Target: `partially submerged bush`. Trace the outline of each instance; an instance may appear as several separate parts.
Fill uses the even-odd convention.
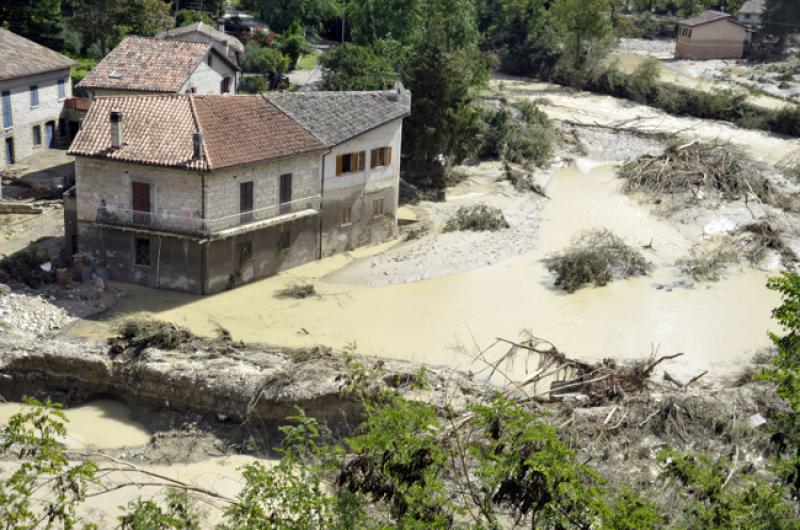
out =
[[[314,284],[294,284],[277,292],[276,296],[280,298],[285,298],[304,299],[316,295],[317,293]]]
[[[753,265],[759,265],[764,259],[768,250],[772,250],[780,254],[783,263],[787,266],[797,262],[797,255],[784,241],[779,230],[776,230],[773,226],[766,222],[758,222],[742,226],[737,230],[737,234],[746,239],[745,243],[744,254],[748,261]]]
[[[443,229],[444,232],[463,231],[496,231],[509,228],[509,225],[500,209],[481,203],[473,205],[460,207],[456,212],[454,216],[447,221]]]
[[[196,338],[189,330],[171,323],[153,319],[132,319],[124,322],[119,328],[119,336],[130,348],[139,351],[149,348],[156,348],[168,350],[174,350]]]
[[[596,229],[583,232],[574,238],[569,247],[562,252],[545,259],[545,264],[549,271],[556,276],[555,285],[560,286],[571,293],[587,284],[602,286],[614,280],[640,275],[646,275],[652,266],[637,250],[629,246],[618,236],[606,229]]]
[[[731,242],[729,238],[722,238],[711,248],[701,250],[693,249],[689,257],[680,259],[676,263],[681,272],[690,276],[697,281],[719,281],[722,272],[726,269],[728,265],[736,262],[738,257],[736,252],[731,246]]]

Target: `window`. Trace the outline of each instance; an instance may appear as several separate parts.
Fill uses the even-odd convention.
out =
[[[228,77],[224,77],[226,78],[222,79],[220,88],[220,92],[224,94],[230,92],[230,83],[231,79]]]
[[[13,165],[15,162],[14,145],[13,138],[5,138],[6,161],[7,165]]]
[[[371,162],[370,167],[373,168],[385,166],[389,166],[391,163],[391,159],[392,147],[384,147],[380,148],[371,150]]]
[[[383,197],[378,199],[373,200],[373,217],[380,217],[384,215],[384,201]]]
[[[2,91],[3,127],[7,129],[11,128],[13,124],[12,112],[11,101],[11,95],[10,91]]]
[[[341,209],[340,224],[342,226],[347,226],[352,224],[352,207],[348,206]]]
[[[291,232],[287,230],[280,234],[279,247],[280,251],[288,250],[291,246]]]
[[[252,212],[254,207],[254,183],[251,181],[240,183],[240,223],[245,224],[252,222],[253,218]]]
[[[33,85],[31,86],[30,87],[30,95],[31,107],[38,107],[39,105],[39,98],[38,87],[37,85]]]
[[[65,80],[63,79],[59,79],[57,83],[58,91],[58,99],[63,101],[66,97],[65,86]]]
[[[42,143],[42,139],[41,126],[37,125],[33,127],[33,146],[36,147],[40,147]]]
[[[240,266],[249,262],[252,260],[252,242],[248,241],[240,244],[239,250]]]
[[[336,161],[336,175],[339,176],[343,174],[360,171],[364,170],[366,154],[363,150],[362,152],[352,153],[337,156]]]
[[[151,264],[151,257],[150,240],[142,238],[135,238],[135,265],[150,266]]]
[[[292,174],[285,174],[280,176],[279,187],[279,202],[283,204],[291,202],[292,198]]]

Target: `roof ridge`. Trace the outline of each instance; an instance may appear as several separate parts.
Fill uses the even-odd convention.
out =
[[[202,155],[208,170],[214,169],[210,159],[209,153],[202,127],[194,105],[194,94],[188,94],[189,105],[194,124],[198,132],[201,136],[202,148],[203,146]]]

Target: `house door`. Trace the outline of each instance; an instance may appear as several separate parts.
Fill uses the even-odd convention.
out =
[[[292,174],[285,174],[280,176],[279,189],[279,196],[280,212],[281,214],[289,212],[291,210],[292,192]]]
[[[15,161],[14,147],[13,138],[5,138],[5,145],[6,161],[7,165],[14,165]]]
[[[252,212],[254,203],[254,194],[253,181],[240,183],[240,222],[244,224],[252,222],[253,218]]]
[[[132,199],[133,221],[137,224],[150,225],[151,202],[150,184],[141,182],[132,182]]]
[[[51,121],[46,123],[45,128],[45,144],[46,148],[53,148],[53,142],[55,130],[55,122]]]

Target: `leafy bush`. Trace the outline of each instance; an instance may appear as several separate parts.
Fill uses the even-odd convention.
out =
[[[239,90],[241,93],[256,94],[266,92],[269,87],[264,76],[243,76],[240,81]]]
[[[647,274],[652,266],[638,251],[628,245],[620,238],[605,228],[582,232],[576,236],[567,249],[546,259],[545,264],[549,271],[556,276],[555,285],[560,286],[571,293],[587,284],[592,283],[597,286],[603,286],[615,279]]]
[[[511,110],[503,109],[483,112],[483,119],[485,126],[479,156],[483,158],[503,158],[515,163],[524,164],[529,162],[539,165],[545,164],[552,150],[552,130],[547,116],[532,103],[525,102]],[[522,115],[522,120],[515,120],[511,111],[516,110]]]
[[[492,207],[482,203],[473,205],[460,207],[452,217],[448,220],[443,228],[443,232],[464,231],[498,231],[509,227],[509,225],[500,209]]]
[[[157,348],[169,350],[174,350],[196,338],[190,331],[174,324],[162,321],[149,319],[132,319],[124,322],[119,328],[119,338],[125,341],[127,345],[138,352],[147,348]]]
[[[175,14],[175,26],[180,27],[192,24],[197,22],[201,22],[207,25],[215,28],[217,24],[211,16],[207,12],[203,11],[188,9],[180,9]]]
[[[346,43],[324,53],[318,61],[324,69],[324,85],[326,90],[381,90],[391,88],[397,80],[398,76],[388,58],[377,53],[370,47]]]

